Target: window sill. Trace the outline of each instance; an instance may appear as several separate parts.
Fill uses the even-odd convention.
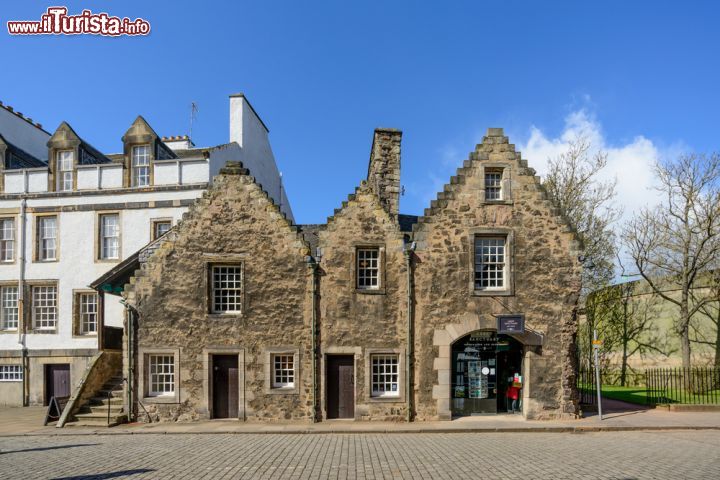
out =
[[[510,290],[472,290],[472,296],[483,297],[506,296],[514,296],[514,292]]]
[[[29,333],[34,334],[57,334],[57,329],[33,329],[29,331]]]
[[[513,205],[513,201],[511,200],[492,200],[484,199],[482,203],[485,205]]]
[[[379,397],[371,396],[367,400],[374,403],[404,403],[404,399],[399,395],[397,396],[386,396],[384,397],[378,396]]]
[[[219,320],[226,319],[239,319],[243,317],[244,316],[243,312],[234,312],[232,313],[209,313],[207,314],[208,318],[213,319]]]
[[[355,288],[355,293],[359,294],[378,295],[384,295],[387,293],[386,292],[385,288],[371,289],[369,289]]]
[[[146,396],[142,399],[143,403],[152,404],[150,403],[159,404],[175,404],[179,403],[177,395],[168,395],[164,396]]]
[[[14,329],[0,329],[0,335],[3,334],[16,334],[18,333],[18,329],[16,328]]]
[[[119,258],[115,258],[109,259],[111,258],[96,258],[95,261],[95,263],[117,263],[121,261],[121,259]]]
[[[275,395],[299,395],[299,388],[295,387],[275,387],[264,390],[266,394]]]
[[[32,262],[34,263],[58,263],[59,261],[59,259],[55,258],[57,259],[37,259]]]

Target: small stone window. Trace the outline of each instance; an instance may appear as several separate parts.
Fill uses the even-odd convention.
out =
[[[171,396],[175,394],[175,362],[174,355],[169,354],[155,355],[148,355],[148,396]]]
[[[18,306],[18,286],[4,286],[0,288],[0,330],[9,331],[17,330],[19,325]]]
[[[394,354],[383,354],[381,355],[372,355],[371,360],[372,377],[371,382],[371,397],[399,397],[399,362],[398,355]]]
[[[476,290],[506,290],[506,242],[507,238],[498,236],[487,237],[483,236],[475,236],[475,250],[474,255],[475,259],[474,280]]]
[[[211,313],[226,314],[238,314],[242,313],[243,296],[243,271],[242,264],[235,265],[212,265],[210,278],[211,284]]]
[[[161,237],[171,229],[172,225],[172,221],[168,219],[161,219],[157,220],[152,220],[152,239],[153,241]]]
[[[23,370],[22,365],[0,365],[0,382],[15,382],[23,380]]]
[[[79,335],[93,335],[97,333],[98,325],[98,297],[96,293],[92,292],[79,292],[75,294],[75,320],[76,330]]]
[[[132,147],[131,156],[132,169],[131,174],[132,187],[144,187],[150,184],[150,145],[141,145]]]
[[[56,167],[57,191],[73,191],[73,175],[74,151],[70,150],[65,151],[58,151],[56,154]]]
[[[502,184],[503,178],[503,169],[485,169],[485,201],[499,201],[503,200]]]
[[[272,388],[294,388],[295,384],[295,376],[294,355],[290,353],[288,354],[276,354],[272,355],[273,371],[273,375]]]
[[[357,262],[357,288],[363,290],[375,290],[380,288],[380,249],[377,247],[359,247],[356,254]]]
[[[32,286],[32,308],[33,329],[38,330],[55,330],[57,321],[57,286]]]
[[[15,223],[13,218],[2,218],[0,221],[0,262],[12,262],[14,259],[14,251],[15,241],[14,237],[15,229]]]

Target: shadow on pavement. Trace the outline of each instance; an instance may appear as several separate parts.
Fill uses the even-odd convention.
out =
[[[153,469],[146,469],[141,469],[123,470],[112,472],[88,475],[84,475],[67,477],[57,477],[52,480],[97,480],[110,479],[139,474],[151,472],[156,471]]]
[[[32,448],[16,450],[0,451],[0,455],[5,454],[13,453],[30,452],[60,449],[79,447],[99,445],[96,443],[87,443],[85,444],[76,444],[55,446],[43,447]]]

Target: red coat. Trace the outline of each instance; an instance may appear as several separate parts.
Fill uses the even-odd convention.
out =
[[[506,397],[512,400],[518,400],[519,398],[519,393],[520,389],[518,387],[510,386],[509,386],[506,393]]]

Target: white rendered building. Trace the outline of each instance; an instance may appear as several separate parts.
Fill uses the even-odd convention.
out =
[[[94,148],[64,121],[52,135],[28,118],[0,103],[0,405],[46,405],[51,396],[67,396],[81,379],[90,359],[102,348],[120,348],[112,345],[119,340],[111,327],[122,327],[124,309],[115,296],[99,295],[87,285],[172,227],[227,161],[241,161],[289,218],[293,218],[268,139],[268,130],[243,94],[230,96],[230,135],[228,144],[197,149],[188,137],[159,137],[142,117],[138,117],[122,137],[122,154],[103,154]],[[104,300],[104,319],[100,305]]]

